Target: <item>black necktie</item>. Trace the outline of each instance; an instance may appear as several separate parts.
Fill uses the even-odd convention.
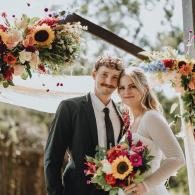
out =
[[[103,110],[103,111],[105,114],[105,122],[106,128],[107,144],[107,149],[111,149],[109,148],[115,145],[114,137],[114,133],[112,123],[109,116],[109,110],[106,106]]]

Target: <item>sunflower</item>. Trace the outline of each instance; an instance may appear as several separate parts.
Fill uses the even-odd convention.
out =
[[[127,176],[132,172],[133,168],[133,167],[129,159],[125,156],[120,156],[118,157],[113,161],[111,165],[112,165],[112,170],[114,178],[123,180]]]
[[[34,38],[35,44],[37,44],[39,46],[44,46],[42,47],[46,46],[46,47],[50,46],[50,45],[53,41],[55,37],[54,31],[51,28],[51,27],[45,24],[44,24],[40,26],[37,26],[33,29],[31,33],[32,33],[32,37]]]

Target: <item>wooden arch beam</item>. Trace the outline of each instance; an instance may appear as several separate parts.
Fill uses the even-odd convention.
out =
[[[81,25],[89,27],[88,28],[88,32],[106,41],[119,48],[136,57],[142,60],[147,60],[147,57],[144,56],[138,53],[144,51],[143,49],[139,47],[132,43],[131,43],[115,34],[92,22],[74,13],[69,15],[68,15],[64,21],[65,22],[81,22]]]

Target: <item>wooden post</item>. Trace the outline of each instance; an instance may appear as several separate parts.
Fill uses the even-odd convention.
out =
[[[183,118],[182,119],[182,130],[184,133],[184,142],[186,161],[188,175],[188,179],[190,195],[195,195],[195,187],[194,183],[195,179],[195,144],[193,132],[193,128],[189,127],[186,128],[186,125]],[[182,0],[183,14],[183,23],[184,39],[185,47],[188,40],[188,31],[191,30],[193,35],[195,34],[195,0]],[[193,39],[192,44],[192,46],[189,53],[190,57],[195,57],[195,43]],[[183,104],[181,97],[179,97],[180,103],[181,114],[183,114],[184,111]]]
[[[186,164],[187,168],[188,178],[188,183],[189,187],[190,195],[195,195],[195,187],[194,183],[195,179],[195,144],[194,139],[193,132],[192,128],[188,127],[187,128],[184,118],[185,117],[181,117],[181,131],[184,136],[183,138],[185,151]],[[180,107],[180,112],[181,116],[183,116],[184,112],[184,108],[183,103],[181,96],[181,94],[178,94],[179,103]]]
[[[188,32],[191,28],[193,35],[195,34],[195,0],[182,0],[183,14],[183,24],[184,38],[185,46],[188,40]],[[195,57],[195,43],[194,38],[191,49],[190,54],[191,57]]]

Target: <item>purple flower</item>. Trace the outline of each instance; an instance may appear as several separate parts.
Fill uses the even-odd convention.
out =
[[[0,42],[0,55],[4,53],[6,50],[6,46],[1,40]]]

